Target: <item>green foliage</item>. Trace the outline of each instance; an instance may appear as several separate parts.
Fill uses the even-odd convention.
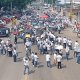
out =
[[[32,2],[32,0],[0,0],[0,8],[3,7],[6,9],[10,9],[12,4],[12,8],[16,7],[16,8],[20,9],[24,8],[27,4]]]

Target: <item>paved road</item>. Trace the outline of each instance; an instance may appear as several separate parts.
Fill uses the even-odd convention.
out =
[[[21,67],[23,67],[23,63],[21,62],[23,55],[22,51],[23,53],[23,45],[22,44],[18,46],[18,56],[19,54],[18,58],[18,62],[14,63],[13,60],[13,58],[8,57],[5,55],[0,55],[0,80],[20,80],[22,77],[23,72],[23,68]],[[22,47],[19,47],[20,46]]]
[[[0,80],[51,80],[49,79],[56,80],[80,80],[80,75],[79,77],[80,71],[80,65],[76,63],[76,59],[73,58],[73,51],[71,51],[70,59],[69,61],[65,60],[63,60],[62,65],[63,68],[59,70],[58,70],[56,66],[52,65],[54,66],[51,67],[53,68],[47,68],[46,65],[45,59],[45,55],[40,55],[38,51],[36,46],[32,46],[32,51],[37,52],[39,57],[40,64],[38,68],[34,68],[31,63],[30,61],[30,66],[31,74],[29,76],[27,75],[24,76],[23,73],[24,66],[23,65],[22,58],[24,57],[25,53],[24,45],[20,42],[22,42],[22,40],[19,40],[18,47],[18,51],[17,49],[18,53],[18,62],[14,63],[13,60],[13,58],[8,57],[5,55],[0,55]],[[71,29],[69,28],[67,29],[66,29],[63,31],[62,32],[60,35],[64,37],[64,36],[68,36],[66,37],[72,39],[73,43],[75,40],[78,40],[80,44],[80,38],[77,38],[76,33],[73,33]],[[52,61],[51,63],[53,64],[53,55],[52,56]],[[12,37],[11,39],[13,39]]]
[[[35,68],[31,67],[31,68],[33,71],[33,73],[29,75],[29,80],[51,80],[49,79],[56,80],[80,80],[80,74],[79,76],[80,72],[79,68],[80,70],[80,65],[76,63],[76,59],[74,59],[73,55],[73,51],[71,51],[70,58],[70,60],[69,61],[65,60],[62,61],[62,67],[64,67],[60,70],[58,70],[56,66],[54,66],[51,68],[47,68],[46,65],[45,59],[45,55],[38,55],[39,57],[39,59],[41,63],[39,67],[40,68]],[[60,35],[64,37],[67,36],[65,37],[69,38],[74,42],[76,40],[78,40],[80,44],[80,38],[77,38],[76,33],[73,33],[71,29],[69,28],[67,29],[66,29],[63,31],[62,32]],[[32,50],[36,52],[37,48],[33,48],[35,47],[31,48],[34,49]],[[52,65],[53,63],[53,58],[51,63]],[[38,50],[37,52],[39,53]]]
[[[17,47],[18,56],[18,60],[17,58],[18,62],[14,63],[13,60],[13,58],[11,58],[6,55],[0,55],[0,80],[21,80],[21,79],[23,75],[23,64],[22,60],[25,54],[24,52],[25,50],[24,49],[24,45],[20,42],[22,42],[22,40],[18,40],[19,42],[18,46],[17,44],[18,49]],[[12,42],[14,41],[13,37],[11,34],[10,38]],[[5,37],[1,39],[5,40],[3,41],[5,41],[9,38]],[[7,25],[10,29],[11,27],[11,23]],[[17,21],[17,23],[18,23],[18,22]]]

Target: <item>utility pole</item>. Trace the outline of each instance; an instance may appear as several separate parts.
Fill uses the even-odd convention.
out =
[[[64,14],[66,17],[66,0],[64,2],[65,4],[64,9],[65,7],[64,11],[65,9]]]
[[[73,6],[73,0],[70,0],[70,9],[72,12]]]
[[[73,13],[72,15],[73,9],[73,0],[70,0],[70,21],[72,21]]]

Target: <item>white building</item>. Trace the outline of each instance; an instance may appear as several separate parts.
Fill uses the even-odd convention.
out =
[[[76,4],[80,4],[80,0],[57,0],[60,1],[60,4],[70,3],[71,2]]]

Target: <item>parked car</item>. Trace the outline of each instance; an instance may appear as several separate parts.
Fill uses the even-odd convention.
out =
[[[5,27],[1,27],[0,30],[0,37],[9,37],[10,33],[10,29]]]
[[[1,17],[2,21],[6,22],[6,24],[10,22],[12,20],[8,17],[6,16],[2,16],[4,17]]]

